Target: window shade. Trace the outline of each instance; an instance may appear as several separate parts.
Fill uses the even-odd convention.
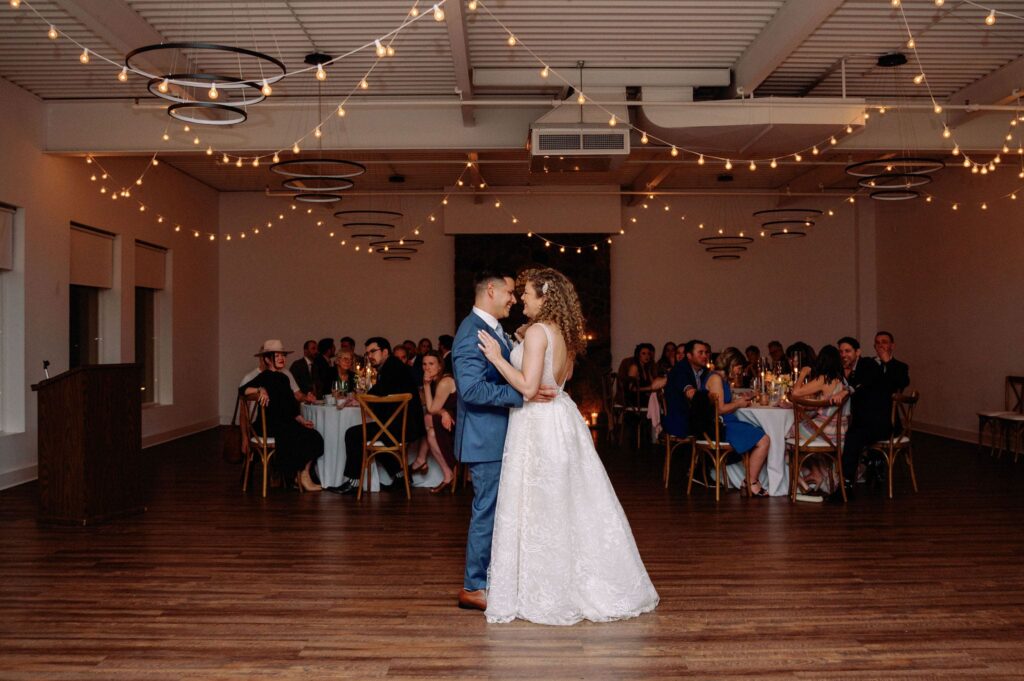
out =
[[[70,231],[70,257],[71,265],[70,284],[104,288],[111,288],[113,284],[113,237],[99,232],[73,227]]]
[[[135,286],[153,289],[161,289],[165,288],[166,251],[160,248],[137,242],[135,242]]]

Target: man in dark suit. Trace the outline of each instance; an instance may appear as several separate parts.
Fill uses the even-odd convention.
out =
[[[377,382],[367,391],[369,395],[384,396],[409,392],[413,396],[408,405],[405,439],[408,451],[417,451],[415,443],[426,435],[422,404],[410,367],[392,355],[390,341],[381,337],[372,337],[365,342],[365,353],[369,363],[377,369]],[[357,491],[362,462],[362,424],[348,428],[345,434],[346,455],[345,474],[347,480],[341,487],[341,493],[353,493]],[[401,465],[394,457],[382,456],[377,460],[393,478],[401,471]],[[374,411],[382,422],[386,422],[396,407],[389,405],[380,405]],[[396,420],[388,430],[397,435],[401,425]],[[377,431],[368,425],[368,435]]]
[[[663,429],[671,435],[684,438],[690,436],[689,421],[690,401],[697,390],[703,387],[710,347],[706,342],[695,339],[687,342],[684,347],[685,362],[677,362],[669,372],[664,390],[666,413],[662,422]]]
[[[451,354],[454,342],[454,336],[447,334],[443,334],[438,337],[438,350],[442,357],[443,363],[443,369],[444,373],[453,375],[453,362]]]
[[[844,368],[845,381],[850,395],[851,415],[849,427],[844,437],[842,462],[845,485],[850,489],[855,478],[861,455],[870,445],[889,436],[891,432],[892,393],[902,391],[909,383],[909,371],[906,364],[892,358],[892,335],[887,332],[880,332],[876,337],[876,352],[880,346],[885,355],[876,359],[862,357],[859,342],[851,337],[843,337],[837,342]],[[879,338],[883,341],[879,347]]]
[[[314,374],[315,359],[317,355],[317,344],[315,340],[307,340],[303,346],[303,356],[291,364],[290,370],[298,385],[300,391],[304,394],[314,393],[316,396],[318,393],[315,387]]]
[[[316,394],[318,398],[330,392],[337,374],[334,365],[335,345],[332,338],[323,338],[317,344],[317,352],[313,368],[313,378],[316,389]]]

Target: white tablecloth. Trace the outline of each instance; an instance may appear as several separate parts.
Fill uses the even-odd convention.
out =
[[[767,489],[770,496],[785,496],[789,494],[788,468],[786,464],[785,439],[794,421],[792,408],[768,407],[757,406],[740,409],[737,413],[738,417],[754,425],[760,426],[770,438],[769,451],[766,464],[759,478],[761,484]],[[727,470],[730,486],[740,487],[745,478],[745,472],[742,461],[728,466]]]
[[[317,460],[316,464],[322,487],[334,487],[342,484],[347,456],[345,441],[345,433],[351,426],[361,425],[361,411],[358,406],[338,409],[334,406],[303,404],[302,409],[303,416],[313,421],[315,429],[324,437],[324,455]],[[428,455],[428,471],[412,474],[411,485],[418,487],[432,487],[443,481],[443,473],[434,458]],[[381,483],[390,485],[393,481],[391,476],[374,461],[369,491],[377,492]],[[415,459],[417,452],[410,449],[408,455],[410,463]],[[409,418],[415,417],[410,411]],[[418,419],[423,415],[416,415]]]

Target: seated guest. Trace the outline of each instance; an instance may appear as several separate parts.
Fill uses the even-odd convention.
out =
[[[750,491],[754,497],[767,497],[767,490],[760,484],[759,477],[767,459],[770,440],[763,429],[740,419],[735,412],[742,408],[750,406],[751,402],[746,396],[733,398],[729,384],[740,380],[744,369],[744,357],[737,348],[727,347],[718,356],[715,363],[715,371],[711,372],[705,381],[705,386],[709,395],[718,399],[720,405],[719,410],[725,429],[724,437],[738,453],[750,452],[749,473],[751,477]]]
[[[788,437],[796,437],[798,428],[801,442],[811,438],[822,424],[829,423],[820,433],[833,440],[836,436],[836,421],[830,421],[838,408],[838,404],[846,395],[846,386],[843,380],[843,367],[839,350],[834,346],[826,344],[816,356],[815,365],[804,367],[801,371],[800,378],[790,391],[793,397],[817,400],[830,400],[837,405],[823,408],[811,416],[811,421],[793,425]],[[829,479],[829,473],[817,463],[813,462],[800,472],[800,488],[806,490],[810,487],[825,491],[833,491],[822,487],[824,481]],[[847,432],[847,424],[849,419],[848,406],[840,417],[843,432]]]
[[[413,470],[426,470],[426,452],[428,447],[440,466],[444,475],[443,481],[430,490],[433,494],[440,492],[452,481],[455,466],[454,449],[454,426],[457,409],[457,391],[455,382],[451,374],[444,371],[444,365],[439,352],[429,351],[422,357],[424,372],[423,385],[424,401],[427,436],[423,441],[420,453],[414,466]]]
[[[335,345],[332,338],[323,338],[318,343],[317,348],[318,352],[314,362],[314,382],[317,388],[317,394],[318,398],[330,393],[335,377],[334,365],[335,351]]]
[[[276,450],[271,462],[286,480],[293,479],[301,491],[320,491],[321,487],[314,479],[315,469],[311,464],[323,454],[324,444],[321,435],[313,429],[313,422],[301,417],[301,411],[283,371],[287,354],[280,340],[266,340],[257,355],[264,359],[265,369],[239,388],[239,393],[248,396],[258,396],[259,403],[265,407],[266,421],[268,435],[276,439]],[[258,433],[262,431],[262,425],[257,411],[253,425]]]
[[[673,366],[682,362],[686,361],[685,342],[678,342],[676,348],[676,360]]]
[[[393,356],[407,366],[409,365],[408,363],[409,359],[407,349],[403,344],[401,344],[394,346],[392,356]]]
[[[454,342],[454,336],[447,334],[443,334],[438,337],[438,352],[442,359],[444,366],[444,372],[449,375],[454,375],[452,366],[452,358],[451,353]]]
[[[745,350],[745,355],[747,363],[744,376],[744,383],[745,387],[750,387],[753,385],[755,378],[759,377],[761,358],[761,353],[759,347],[755,345],[749,345]]]
[[[843,459],[844,483],[850,488],[855,477],[861,454],[874,442],[888,438],[891,432],[891,414],[892,394],[901,390],[909,384],[909,373],[904,363],[893,364],[891,334],[884,332],[876,335],[876,344],[882,335],[881,351],[888,359],[881,362],[861,356],[860,346],[857,340],[851,337],[843,337],[837,342],[843,363],[845,381],[850,394],[851,413],[850,426],[844,438]]]
[[[657,364],[659,376],[666,376],[674,365],[676,360],[676,353],[677,347],[674,342],[669,341],[664,344],[662,354]]]
[[[677,437],[684,438],[691,435],[689,424],[690,401],[696,391],[704,388],[704,381],[706,377],[709,346],[703,341],[694,339],[678,346],[684,352],[684,359],[676,363],[668,375],[664,389],[666,412],[662,420],[662,426],[666,432]]]
[[[355,359],[354,351],[349,350],[340,350],[336,357],[337,380],[344,385],[344,392],[348,393],[354,391],[356,386]]]
[[[777,368],[783,372],[789,372],[791,369],[782,345],[777,339],[769,342],[768,347],[768,351],[771,362],[771,370],[775,371]]]
[[[289,386],[296,400],[300,402],[312,402],[316,400],[314,395],[302,392],[296,380],[290,371],[286,369],[281,369],[279,373],[285,376],[289,383]],[[245,374],[239,384],[241,386],[249,382],[260,373],[268,368],[268,360],[262,355],[257,355],[257,367]]]
[[[785,353],[790,363],[790,370],[812,366],[816,363],[817,356],[813,348],[808,344],[801,341],[797,341],[786,348]]]
[[[419,342],[417,350],[417,354],[421,356],[433,349],[432,341],[428,338],[421,338]]]
[[[874,347],[876,354],[876,360],[881,371],[884,389],[890,396],[896,393],[901,393],[910,383],[908,365],[894,358],[895,343],[892,333],[885,331],[880,331],[875,334]]]
[[[346,336],[339,339],[338,348],[339,352],[342,351],[346,351],[350,352],[354,354],[355,350],[355,342],[353,338]]]
[[[415,360],[418,355],[418,347],[416,343],[410,339],[406,339],[402,344],[405,348],[407,352],[407,364],[411,365]]]
[[[659,390],[664,387],[666,379],[657,375],[657,366],[654,360],[654,346],[650,343],[640,343],[635,348],[633,356],[624,359],[619,368],[616,403],[631,406],[644,406],[651,391]]]
[[[300,390],[304,394],[315,394],[318,392],[315,387],[314,378],[314,361],[317,354],[317,342],[314,340],[307,340],[303,345],[303,356],[291,364],[290,371],[294,378]]]
[[[414,384],[411,369],[392,355],[390,341],[381,337],[372,337],[365,342],[365,354],[369,363],[377,369],[377,382],[367,391],[369,395],[384,396],[405,393],[413,395],[408,406],[405,438],[408,451],[418,451],[418,440],[425,436],[422,404],[419,395],[419,386]],[[357,492],[362,463],[362,424],[348,428],[345,434],[345,441],[347,457],[344,474],[346,478],[338,492],[345,494],[353,494]],[[382,456],[377,459],[382,467],[395,479],[401,471],[401,464],[392,456]],[[374,412],[384,423],[396,407],[389,405],[382,405],[375,408]],[[377,431],[374,426],[368,425],[368,436]]]

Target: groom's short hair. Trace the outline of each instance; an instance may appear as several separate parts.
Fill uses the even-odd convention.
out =
[[[482,292],[490,282],[494,281],[503,282],[505,278],[514,278],[511,273],[495,270],[483,270],[476,273],[474,277],[474,291],[477,295]]]

